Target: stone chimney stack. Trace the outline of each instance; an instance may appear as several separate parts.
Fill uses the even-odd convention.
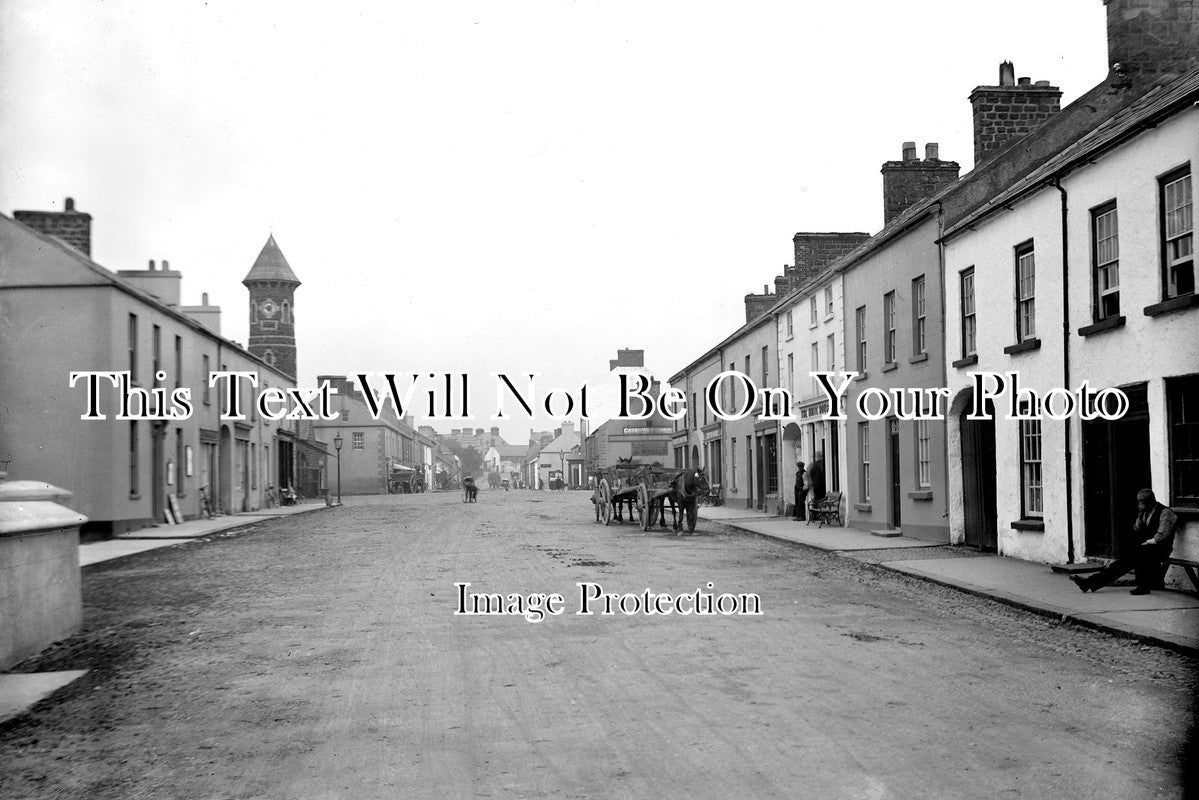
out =
[[[1111,68],[1129,77],[1175,72],[1183,72],[1199,64],[1199,4],[1192,0],[1104,0],[1107,7],[1107,31],[1109,64]]]
[[[799,232],[794,235],[793,240],[795,261],[794,266],[785,272],[791,288],[798,288],[814,278],[826,267],[855,249],[871,237],[867,232],[833,232],[829,233]]]
[[[73,198],[66,197],[63,212],[19,210],[13,211],[13,219],[43,234],[57,238],[90,258],[91,250],[91,215],[76,210]]]
[[[767,312],[777,299],[777,295],[771,293],[769,285],[764,285],[762,295],[752,294],[745,295],[746,323],[751,322]]]
[[[161,269],[156,268],[155,260],[150,259],[146,270],[120,270],[116,273],[126,283],[137,289],[153,296],[169,306],[179,306],[181,301],[181,272],[169,270],[169,262],[164,259],[161,263]]]
[[[905,142],[902,149],[903,157],[902,161],[889,161],[882,164],[884,211],[884,224],[888,223],[910,207],[931,197],[958,179],[960,167],[957,162],[939,160],[939,147],[937,143],[928,143],[925,147],[925,160],[919,160],[914,142]]]
[[[977,86],[969,97],[973,110],[975,163],[976,167],[1014,142],[1037,128],[1060,110],[1061,90],[1045,81],[1032,82],[1028,77],[1014,81],[1014,67],[1011,62],[1002,62],[999,71],[999,86]]]
[[[217,335],[221,334],[221,307],[209,304],[209,297],[207,293],[202,293],[202,300],[199,306],[180,306],[180,311]]]

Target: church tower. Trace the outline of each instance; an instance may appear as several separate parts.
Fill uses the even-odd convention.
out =
[[[297,362],[295,336],[294,293],[300,283],[271,234],[243,282],[250,294],[248,351],[295,380]]]

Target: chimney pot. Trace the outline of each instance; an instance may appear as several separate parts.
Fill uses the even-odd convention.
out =
[[[1027,77],[1020,77],[1018,80],[1018,86],[1031,86],[1031,78]]]
[[[209,306],[209,296],[207,292],[203,292],[202,295],[202,306]]]
[[[169,262],[165,259],[163,260],[162,261],[162,270],[167,271],[169,271]]]
[[[70,197],[66,197],[64,203],[64,210],[70,212],[75,210],[74,205],[74,200]]]
[[[1010,86],[1015,85],[1015,76],[1013,63],[1009,61],[1003,61],[999,67],[999,86]]]
[[[770,294],[769,284],[764,284],[763,289],[763,294],[766,295]]]
[[[1039,87],[1048,87],[1051,83],[1047,80],[1039,80],[1034,83],[1034,86]]]
[[[939,144],[934,142],[935,143],[927,143],[925,147],[925,160],[939,160]]]
[[[904,142],[902,146],[902,161],[910,161],[917,160],[916,149],[916,145],[914,141],[910,142]]]
[[[155,259],[150,259],[148,262],[148,270],[153,271],[156,269]]]

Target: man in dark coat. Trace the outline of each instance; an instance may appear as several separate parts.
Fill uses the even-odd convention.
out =
[[[794,506],[793,519],[800,521],[806,520],[806,490],[804,473],[805,471],[805,463],[799,460],[796,465],[796,475],[794,489]]]
[[[1094,591],[1106,586],[1130,571],[1135,571],[1136,586],[1130,593],[1136,595],[1149,594],[1154,587],[1160,590],[1173,544],[1178,519],[1171,509],[1157,502],[1151,489],[1141,489],[1137,495],[1138,515],[1133,526],[1134,535],[1138,542],[1131,553],[1126,553],[1098,572],[1088,577],[1070,576],[1083,592]]]
[[[807,482],[808,494],[812,502],[818,502],[823,499],[826,493],[826,488],[824,468],[824,463],[821,455],[816,455],[807,470]]]

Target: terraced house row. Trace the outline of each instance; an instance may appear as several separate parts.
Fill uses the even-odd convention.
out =
[[[920,539],[974,545],[1023,559],[1055,564],[1111,556],[1135,515],[1135,491],[1148,485],[1185,520],[1174,554],[1192,560],[1199,554],[1199,298],[1195,293],[1192,173],[1199,155],[1199,13],[1186,1],[1108,0],[1109,71],[1105,80],[1064,108],[1051,82],[1018,78],[1011,63],[1000,64],[997,84],[979,86],[971,92],[976,166],[965,176],[930,143],[920,159],[915,143],[904,143],[900,160],[883,163],[884,228],[877,233],[797,233],[794,262],[761,293],[746,296],[746,322],[669,379],[687,392],[692,412],[676,423],[672,443],[675,466],[704,465],[730,504],[790,514],[796,463],[823,460],[828,492],[838,492],[849,524],[866,529],[896,529]],[[992,419],[970,420],[978,372],[1016,374],[1023,393],[1015,410],[1030,411],[1052,389],[1119,387],[1130,403],[1119,420],[1091,419],[1088,408],[1062,419],[1008,419],[1010,394],[1001,396]],[[762,386],[787,388],[792,398],[785,420],[718,421],[694,402],[717,372],[736,369]],[[911,406],[871,420],[856,412],[859,397],[901,389],[937,389],[920,401],[927,412],[937,396],[944,419],[913,419]],[[831,420],[829,399],[809,374],[817,369],[857,373],[842,397],[845,420]]]

